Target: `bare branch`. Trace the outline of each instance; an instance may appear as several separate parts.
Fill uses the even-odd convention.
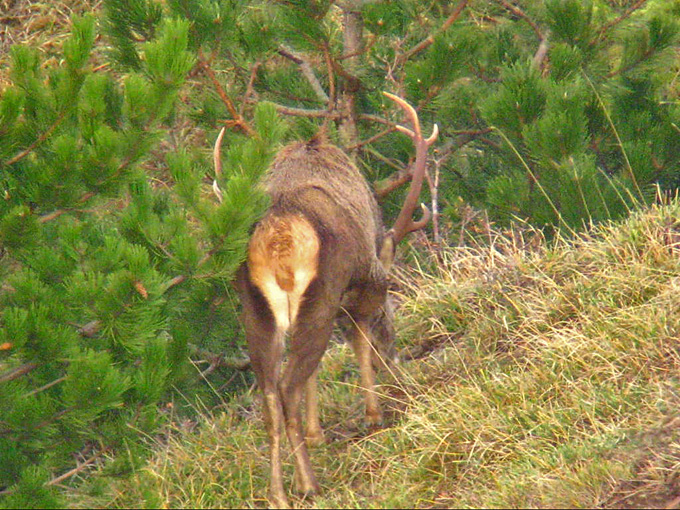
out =
[[[323,46],[323,51],[328,74],[329,88],[329,93],[330,95],[328,103],[328,108],[330,112],[335,108],[336,104],[336,93],[335,76],[333,70],[333,59],[330,52],[330,49],[325,42]]]
[[[200,376],[204,378],[218,368],[222,366],[240,371],[245,371],[251,369],[251,363],[249,357],[241,358],[231,357],[227,358],[221,353],[210,356],[209,367],[200,373]]]
[[[440,28],[435,33],[430,35],[410,50],[399,57],[398,64],[401,65],[413,56],[427,48],[434,43],[435,38],[450,27],[458,18],[463,10],[468,5],[468,0],[462,0],[456,7],[452,13],[444,22]]]
[[[547,55],[549,48],[548,34],[546,34],[543,40],[541,40],[538,48],[532,59],[532,64],[535,68],[540,70]]]
[[[199,64],[213,84],[215,89],[225,105],[232,119],[232,120],[224,124],[230,127],[233,126],[237,127],[250,136],[257,136],[257,133],[253,129],[246,121],[241,114],[238,113],[232,101],[226,93],[214,72],[209,63],[204,57],[201,51],[199,51]]]
[[[303,57],[296,53],[291,49],[282,44],[281,44],[277,50],[279,54],[291,60],[296,63],[311,86],[313,90],[321,102],[325,104],[329,104],[329,97],[324,90],[316,76],[310,64]]]
[[[101,322],[98,320],[93,320],[78,329],[78,333],[82,336],[90,338],[95,336],[99,331],[101,327]]]
[[[363,27],[363,19],[361,14],[359,2],[353,1],[341,5],[343,30],[342,35],[344,55],[357,54],[347,59],[346,63],[347,71],[336,61],[333,69],[346,81],[338,98],[338,108],[342,115],[339,122],[338,131],[341,143],[345,148],[356,144],[359,140],[359,134],[357,124],[356,94],[361,87],[361,82],[356,76],[359,62],[358,55],[364,50]],[[352,151],[347,151],[352,159],[357,155]]]
[[[536,23],[525,13],[518,7],[505,0],[497,0],[502,6],[513,14],[525,20],[531,27],[536,34],[537,38],[542,42],[545,38],[542,32]]]
[[[249,102],[251,97],[256,95],[254,88],[254,84],[257,77],[257,74],[262,64],[260,61],[256,61],[252,66],[249,81],[243,99],[240,112],[242,115],[245,105]]]

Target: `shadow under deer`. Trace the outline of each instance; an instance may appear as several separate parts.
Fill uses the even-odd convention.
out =
[[[385,230],[374,194],[362,174],[342,150],[317,137],[309,141],[292,143],[279,152],[264,178],[263,185],[271,200],[270,208],[255,227],[248,247],[247,260],[239,270],[236,283],[242,302],[242,316],[251,364],[264,397],[264,420],[269,439],[271,468],[269,498],[271,505],[288,507],[282,472],[281,444],[284,428],[294,457],[296,490],[308,497],[319,492],[319,485],[311,467],[307,446],[323,442],[316,397],[316,371],[331,337],[336,318],[345,315],[350,343],[358,359],[361,385],[365,392],[366,424],[381,424],[382,415],[376,391],[373,365],[375,348],[393,345],[395,336],[388,296],[388,274],[394,258],[396,245],[410,232],[424,226],[430,218],[430,212],[423,206],[423,216],[418,222],[412,219],[426,171],[427,150],[438,136],[437,125],[428,139],[423,138],[416,111],[400,97],[384,93],[404,110],[414,129],[396,126],[414,140],[416,152],[409,192],[393,228]],[[306,426],[303,433],[301,404],[306,393]]]

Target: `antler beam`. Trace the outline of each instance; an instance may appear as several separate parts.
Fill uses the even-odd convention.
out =
[[[428,149],[437,140],[439,132],[438,125],[434,124],[432,134],[427,138],[423,138],[419,119],[417,113],[413,107],[403,99],[387,92],[382,92],[385,96],[401,107],[410,121],[413,129],[400,125],[395,126],[398,130],[411,138],[415,144],[416,154],[409,191],[401,210],[391,231],[396,246],[407,234],[424,227],[431,218],[432,214],[424,204],[420,203],[423,213],[422,219],[414,221],[412,217],[421,192],[423,180],[426,174]]]

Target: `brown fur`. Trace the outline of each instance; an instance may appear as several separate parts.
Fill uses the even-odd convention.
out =
[[[386,239],[379,208],[373,194],[361,173],[341,150],[318,139],[290,144],[279,152],[262,184],[271,198],[270,209],[255,229],[249,245],[247,263],[240,269],[238,281],[243,307],[243,319],[252,366],[264,395],[264,418],[270,441],[271,468],[270,503],[286,507],[287,500],[283,486],[280,450],[281,434],[284,424],[295,459],[297,489],[304,494],[315,494],[320,489],[310,465],[306,442],[313,444],[323,441],[316,405],[316,370],[330,338],[336,318],[343,315],[360,366],[361,382],[366,391],[366,420],[374,426],[382,420],[374,385],[372,336],[378,336],[376,344],[392,347],[394,338],[391,307],[387,303],[387,272],[393,256],[393,244]],[[306,388],[307,395],[307,434],[302,433],[300,403]],[[288,333],[288,363],[283,367],[284,340]]]

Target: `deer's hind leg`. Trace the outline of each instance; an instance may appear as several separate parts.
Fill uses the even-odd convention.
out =
[[[310,378],[315,376],[315,372],[324,353],[331,335],[337,307],[331,306],[323,300],[315,300],[311,298],[302,305],[295,325],[292,329],[289,345],[288,360],[283,372],[279,386],[282,400],[287,434],[296,463],[296,482],[297,490],[306,496],[318,493],[320,488],[312,469],[302,426],[301,403],[305,388]]]
[[[288,508],[288,502],[284,489],[281,453],[281,447],[284,418],[283,408],[278,383],[283,355],[283,343],[271,337],[266,349],[259,349],[256,355],[252,349],[250,354],[252,366],[263,395],[263,411],[265,426],[268,435],[270,451],[270,486],[269,495],[270,503],[276,507],[283,508]],[[253,341],[251,336],[249,342]]]
[[[260,293],[246,282],[246,290],[242,295],[244,305],[242,318],[244,323],[251,365],[255,374],[258,385],[263,394],[263,411],[265,426],[268,435],[270,451],[270,478],[269,501],[272,506],[278,508],[288,508],[289,504],[284,489],[281,454],[281,444],[284,419],[283,407],[279,390],[279,381],[284,351],[284,331],[278,329],[266,303]]]
[[[305,420],[306,418],[305,440],[308,447],[314,447],[323,444],[325,440],[323,430],[320,424],[320,419],[318,405],[318,376],[319,366],[309,378],[306,385],[305,392],[306,413]]]

